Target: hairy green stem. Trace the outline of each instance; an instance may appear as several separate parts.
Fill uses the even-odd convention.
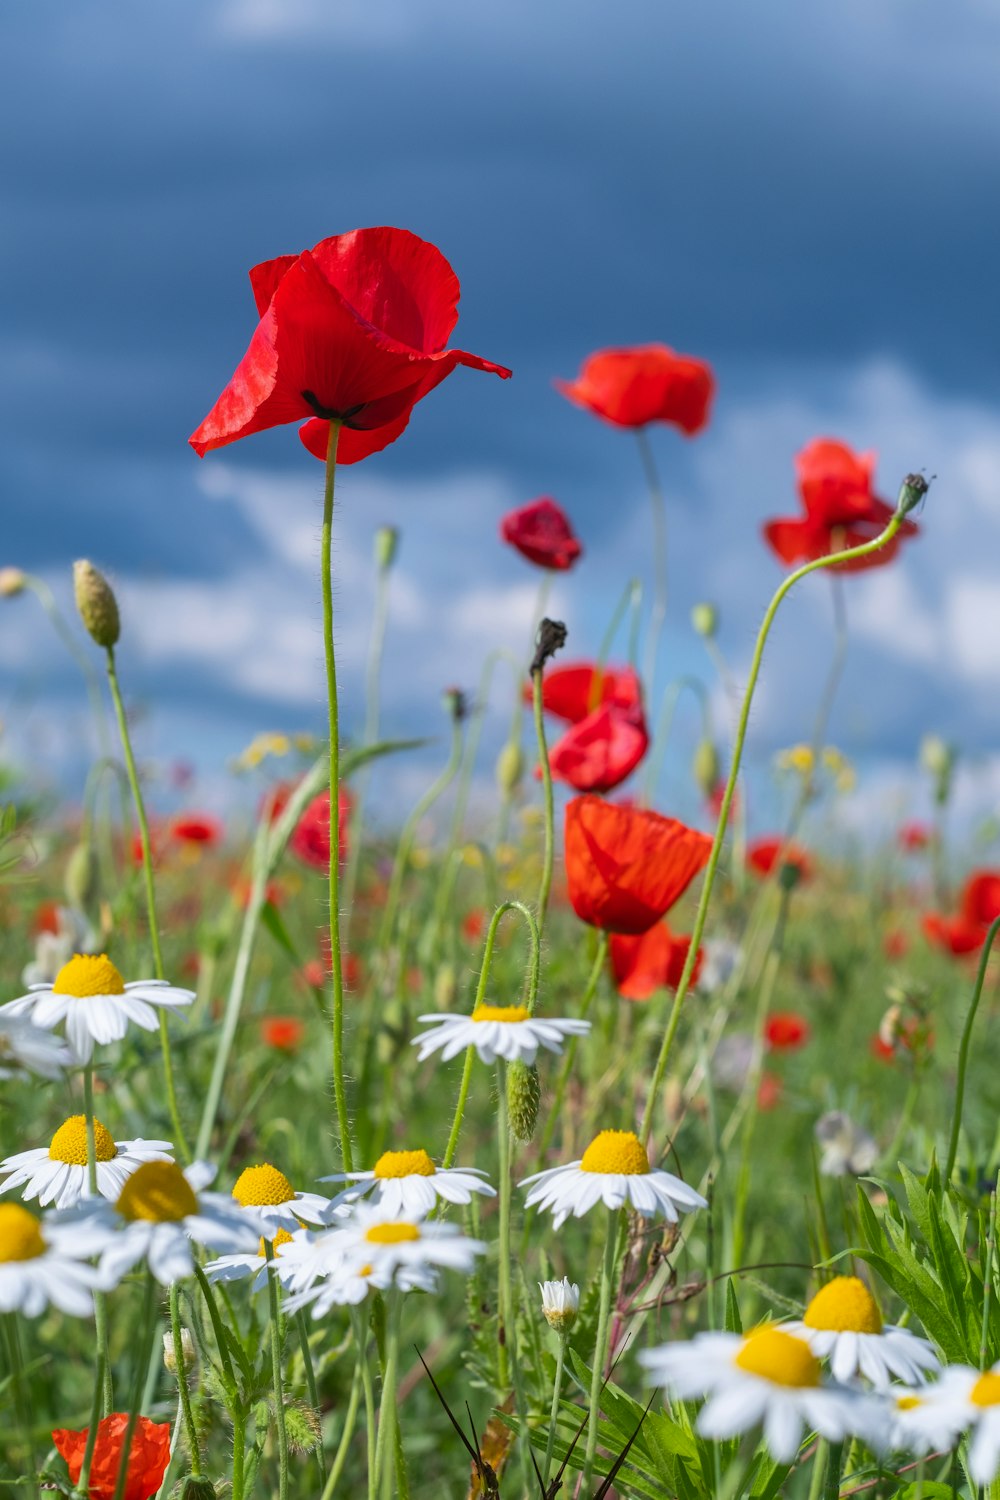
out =
[[[556,1430],[558,1422],[567,1339],[561,1333],[558,1337],[549,1424],[545,1454],[542,1469],[543,1486],[547,1494],[554,1449]]]
[[[363,1355],[360,1351],[355,1369],[341,1437],[320,1500],[331,1500],[334,1494],[347,1460],[351,1440],[355,1430],[363,1383],[362,1366]]]
[[[146,1271],[143,1313],[137,1352],[137,1362],[127,1423],[122,1444],[120,1461],[114,1493],[113,1500],[123,1500],[134,1433],[138,1422],[143,1391],[151,1358],[156,1330],[157,1312],[157,1283],[151,1271]]]
[[[187,1381],[180,1314],[179,1284],[175,1282],[170,1286],[169,1299],[169,1309],[172,1345],[175,1365],[175,1374],[193,1476],[197,1478],[202,1475],[201,1455],[197,1429],[194,1418],[190,1392]]]
[[[542,671],[540,668],[532,673],[533,714],[543,785],[544,825],[544,847],[542,872],[537,902],[539,931],[543,933],[550,896],[554,861],[554,803],[552,777],[543,719],[542,688]]]
[[[82,1462],[74,1493],[84,1500],[88,1500],[89,1492],[89,1481],[99,1422],[101,1418],[102,1396],[104,1384],[103,1367],[106,1361],[103,1353],[99,1346],[97,1359],[98,1365],[93,1390],[90,1419]]]
[[[100,1413],[102,1417],[109,1415],[113,1409],[113,1386],[110,1362],[107,1305],[106,1293],[102,1290],[94,1290],[95,1327],[96,1339],[99,1358],[99,1382],[101,1394]],[[93,1063],[87,1063],[83,1070],[84,1104],[88,1177],[88,1190],[91,1197],[98,1198],[98,1186],[93,1095]]]
[[[289,1479],[289,1453],[284,1401],[284,1390],[282,1366],[282,1337],[280,1321],[277,1278],[271,1263],[274,1258],[273,1241],[264,1238],[264,1252],[267,1259],[267,1272],[269,1315],[269,1324],[272,1370],[272,1383],[278,1444],[279,1466],[279,1500],[287,1500]]]
[[[636,431],[638,445],[649,492],[653,522],[653,564],[654,592],[643,674],[648,693],[654,692],[658,649],[667,609],[667,556],[666,507],[661,483],[646,428],[641,426]]]
[[[392,566],[379,559],[377,564],[374,613],[369,644],[365,691],[365,717],[363,747],[368,748],[377,743],[380,717],[380,678],[388,616],[389,586]],[[364,811],[371,766],[366,765],[359,771],[354,784],[354,802],[350,822],[350,834],[344,880],[345,929],[349,933],[352,918],[364,828]]]
[[[963,1109],[969,1053],[973,1028],[983,989],[993,943],[1000,929],[1000,916],[990,925],[983,945],[972,998],[963,1029],[959,1050],[955,1097],[947,1160],[944,1175],[945,1189],[950,1183],[957,1156]]]
[[[34,1478],[38,1471],[37,1456],[35,1451],[32,1430],[32,1416],[24,1373],[16,1314],[6,1312],[2,1318],[7,1341],[10,1377],[17,1414],[17,1422],[25,1452],[25,1459],[32,1477],[31,1492],[37,1497],[40,1492]]]
[[[623,1210],[608,1210],[608,1221],[600,1284],[598,1321],[592,1369],[587,1439],[581,1494],[589,1495],[596,1452],[604,1366],[607,1356],[611,1301],[616,1272],[618,1246]]]
[[[396,1387],[398,1374],[401,1309],[401,1292],[394,1285],[387,1294],[386,1327],[386,1355],[379,1411],[375,1458],[375,1494],[381,1496],[383,1479],[388,1480],[388,1454],[395,1447],[397,1414],[396,1409]]]
[[[320,1414],[319,1396],[309,1339],[308,1327],[304,1312],[300,1311],[296,1316],[296,1322],[310,1403],[319,1420]],[[326,1481],[326,1462],[321,1438],[316,1450],[321,1482]]]

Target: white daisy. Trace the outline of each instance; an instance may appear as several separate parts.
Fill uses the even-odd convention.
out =
[[[777,1462],[791,1463],[799,1448],[804,1428],[835,1442],[856,1434],[871,1443],[882,1412],[881,1400],[834,1385],[823,1385],[820,1364],[806,1342],[773,1325],[765,1325],[744,1336],[727,1333],[703,1333],[686,1343],[671,1343],[638,1356],[654,1382],[665,1385],[680,1399],[708,1397],[697,1418],[697,1431],[709,1438],[730,1438],[763,1424],[766,1447]]]
[[[965,1365],[946,1366],[939,1381],[905,1392],[893,1392],[894,1400],[891,1444],[921,1454],[953,1447],[959,1435],[967,1429],[974,1429],[969,1446],[969,1474],[977,1485],[990,1485],[1000,1469],[1000,1363],[982,1373]]]
[[[0,1194],[22,1186],[21,1198],[25,1201],[37,1200],[41,1207],[54,1206],[57,1210],[68,1209],[89,1193],[86,1118],[83,1114],[68,1118],[54,1134],[49,1146],[15,1154],[0,1162],[0,1173],[11,1173],[0,1186]],[[171,1160],[172,1145],[168,1141],[136,1139],[116,1143],[104,1125],[95,1118],[94,1124],[97,1188],[102,1197],[113,1200],[117,1198],[128,1177],[146,1160]]]
[[[43,1222],[19,1204],[3,1203],[0,1207],[0,1313],[20,1312],[29,1317],[38,1317],[50,1304],[71,1316],[88,1317],[93,1311],[92,1288],[98,1284],[97,1270],[85,1262],[98,1249],[91,1236],[63,1228],[50,1220]]]
[[[470,1046],[475,1046],[481,1061],[490,1064],[500,1057],[509,1062],[519,1058],[527,1064],[533,1064],[540,1046],[558,1055],[567,1036],[585,1036],[590,1030],[590,1022],[577,1019],[552,1019],[533,1016],[525,1006],[505,1006],[480,1005],[469,1015],[427,1013],[417,1018],[422,1022],[434,1023],[431,1029],[414,1038],[412,1044],[419,1048],[418,1057],[421,1062],[436,1051],[441,1051],[442,1061],[448,1061]]]
[[[282,1229],[289,1235],[306,1223],[324,1225],[337,1210],[329,1198],[317,1194],[296,1192],[286,1176],[268,1162],[246,1168],[241,1174],[232,1190],[232,1196],[240,1206],[251,1211],[255,1218],[264,1222],[267,1238],[269,1229]]]
[[[144,1259],[155,1278],[165,1286],[193,1274],[192,1242],[230,1253],[256,1248],[266,1226],[226,1195],[203,1191],[214,1175],[214,1169],[201,1162],[182,1170],[175,1162],[162,1160],[143,1163],[128,1179],[113,1205],[101,1199],[85,1199],[63,1216],[64,1223],[81,1225],[96,1238],[102,1288],[111,1290],[133,1266]]]
[[[210,1281],[229,1282],[253,1276],[251,1292],[256,1293],[266,1286],[268,1260],[265,1240],[261,1238],[256,1253],[232,1254],[222,1256],[206,1264],[204,1269]],[[293,1240],[293,1234],[280,1227],[272,1230],[273,1237],[271,1241],[274,1253],[271,1265],[280,1283],[285,1286],[289,1283],[296,1269],[295,1265],[285,1261],[281,1250]]]
[[[28,1017],[36,1025],[50,1031],[64,1021],[68,1040],[79,1063],[89,1063],[95,1042],[105,1044],[122,1040],[131,1022],[150,1033],[158,1028],[157,1008],[176,1008],[192,1004],[194,992],[169,985],[165,981],[150,979],[125,983],[117,967],[104,955],[76,955],[61,969],[52,984],[32,985],[29,993],[0,1007],[0,1014]]]
[[[391,1217],[421,1217],[430,1212],[438,1200],[461,1205],[470,1203],[473,1192],[495,1197],[495,1191],[484,1178],[486,1174],[478,1169],[438,1169],[424,1149],[390,1151],[383,1153],[371,1171],[334,1174],[319,1180],[325,1182],[343,1181],[360,1184],[357,1196],[366,1195]]]
[[[829,1359],[831,1372],[836,1380],[845,1382],[860,1374],[880,1390],[887,1389],[893,1377],[917,1386],[940,1367],[931,1343],[904,1328],[883,1324],[879,1309],[868,1289],[858,1277],[835,1277],[821,1288],[809,1304],[802,1321],[784,1325],[788,1331],[805,1339],[819,1359]]]
[[[46,929],[37,933],[34,959],[25,966],[22,972],[22,982],[29,987],[38,984],[51,984],[63,966],[77,953],[92,953],[98,944],[98,938],[82,913],[70,907],[60,906],[55,911],[55,931]]]
[[[651,1169],[645,1149],[634,1132],[605,1129],[595,1137],[580,1160],[536,1174],[522,1181],[520,1186],[529,1188],[526,1207],[536,1206],[553,1212],[553,1228],[557,1230],[569,1216],[581,1217],[601,1201],[610,1209],[620,1209],[627,1201],[643,1217],[662,1217],[673,1223],[678,1221],[680,1213],[707,1206],[705,1198],[669,1172]]]
[[[542,1311],[546,1321],[556,1332],[564,1335],[569,1333],[576,1320],[580,1299],[579,1285],[570,1283],[565,1277],[560,1281],[549,1281],[539,1284],[542,1300]]]
[[[0,1007],[0,1080],[5,1080],[15,1076],[18,1072],[26,1072],[50,1079],[60,1078],[64,1068],[73,1065],[74,1055],[66,1043],[27,1019],[3,1013],[4,1007]]]

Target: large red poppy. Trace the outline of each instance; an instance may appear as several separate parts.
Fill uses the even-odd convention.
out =
[[[150,1500],[160,1487],[170,1459],[170,1424],[154,1422],[140,1415],[134,1428],[126,1475],[123,1500]],[[94,1448],[88,1490],[89,1500],[114,1500],[115,1491],[129,1418],[126,1413],[113,1413],[99,1422]],[[52,1432],[53,1443],[67,1464],[71,1481],[75,1486],[80,1475],[89,1429],[75,1430],[58,1429]]]
[[[574,725],[585,718],[596,708],[607,703],[626,709],[640,707],[642,703],[641,680],[632,668],[598,667],[589,663],[575,663],[551,668],[545,673],[542,684],[542,704],[545,711]],[[525,703],[531,704],[533,695],[533,686],[529,681],[524,688]]]
[[[499,535],[529,561],[541,567],[562,571],[568,570],[582,554],[582,547],[565,512],[551,498],[542,497],[510,512],[501,519]]]
[[[923,933],[930,942],[955,956],[962,956],[979,950],[984,944],[989,927],[1000,915],[1000,872],[992,870],[974,871],[968,878],[963,889],[957,915],[948,916],[935,912],[926,913],[922,919]]]
[[[554,779],[565,782],[578,791],[608,792],[620,785],[633,771],[648,751],[649,739],[645,718],[640,704],[625,708],[613,702],[606,702],[568,729],[549,751],[550,768]]]
[[[210,814],[196,813],[185,813],[174,818],[169,826],[169,835],[173,840],[184,843],[212,846],[221,842],[224,835],[224,827],[220,820]]]
[[[289,842],[289,848],[302,862],[317,870],[328,871],[330,861],[330,799],[328,790],[316,796],[305,808]],[[339,857],[341,864],[346,860],[348,848],[348,827],[353,800],[345,787],[341,787],[338,800],[339,816]]]
[[[658,922],[645,933],[638,935],[613,934],[609,946],[610,960],[618,992],[623,998],[635,1001],[646,1000],[661,988],[677,990],[688,956],[691,940],[690,935],[674,935],[665,922]],[[691,977],[692,986],[697,983],[704,953],[699,949]]]
[[[876,496],[873,489],[874,453],[856,454],[845,444],[832,439],[815,439],[795,457],[798,487],[805,516],[774,519],[764,524],[763,536],[780,561],[791,567],[860,545],[877,537],[894,514],[894,508]],[[906,520],[891,541],[870,556],[836,565],[839,571],[851,572],[885,564],[894,558],[904,537],[918,533],[916,523]]]
[[[813,877],[814,867],[811,858],[800,846],[776,836],[769,836],[754,841],[747,850],[747,863],[749,868],[762,877],[769,876],[775,869],[780,853],[782,866],[789,866],[794,869],[801,883]]]
[[[414,405],[461,364],[507,377],[511,371],[466,352],[444,347],[457,320],[459,281],[438,248],[401,229],[378,226],[334,236],[299,254],[282,256],[254,267],[249,274],[260,320],[245,356],[211,411],[189,440],[199,455],[267,428],[306,419],[300,435],[310,451],[325,460],[331,418],[342,422],[337,461],[351,464],[387,446],[403,432]]]
[[[565,862],[569,897],[578,917],[594,926],[616,933],[643,934],[668,912],[709,859],[713,839],[677,821],[647,810],[610,804],[595,796],[585,795],[568,802],[565,817]]]
[[[662,343],[642,346],[598,351],[586,359],[575,382],[556,380],[556,386],[568,399],[617,426],[637,429],[655,421],[671,423],[690,436],[706,426],[715,383],[710,365],[702,361],[678,354]]]

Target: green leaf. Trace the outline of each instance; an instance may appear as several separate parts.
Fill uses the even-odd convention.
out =
[[[737,1299],[735,1287],[735,1278],[731,1277],[727,1280],[726,1295],[726,1305],[724,1326],[726,1332],[740,1334],[744,1331]]]

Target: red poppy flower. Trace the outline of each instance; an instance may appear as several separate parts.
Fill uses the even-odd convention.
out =
[[[592,925],[615,933],[638,934],[648,931],[673,906],[709,858],[713,840],[677,821],[647,810],[616,806],[590,794],[570,800],[565,809],[565,863],[569,897],[578,917]]]
[[[776,1076],[765,1071],[761,1076],[757,1092],[757,1107],[762,1112],[768,1112],[778,1107],[782,1094],[782,1081]]]
[[[123,1500],[149,1500],[159,1490],[170,1459],[170,1424],[154,1422],[140,1415],[134,1428],[126,1475]],[[93,1453],[88,1490],[89,1500],[113,1500],[129,1418],[126,1413],[112,1413],[99,1423]],[[80,1475],[89,1429],[78,1431],[59,1429],[52,1432],[53,1443],[67,1464],[71,1481],[75,1486]]]
[[[172,821],[169,831],[171,838],[181,842],[211,846],[220,842],[223,836],[224,830],[222,822],[208,814],[187,814],[179,816]]]
[[[150,858],[154,865],[158,863],[162,857],[167,840],[168,831],[163,825],[151,822],[149,826]],[[143,862],[143,852],[142,837],[139,830],[135,829],[132,834],[131,841],[131,853],[133,865],[141,866]]]
[[[947,917],[934,912],[923,915],[921,923],[923,932],[930,943],[957,957],[967,955],[981,948],[985,940],[986,930],[979,924],[971,922],[963,916]]]
[[[904,932],[898,929],[893,929],[886,933],[883,940],[883,952],[887,959],[898,960],[903,958],[909,950],[910,944],[908,937]]]
[[[481,908],[475,908],[467,913],[462,921],[462,932],[465,939],[471,943],[476,943],[482,936],[485,929],[486,919],[485,911]]]
[[[705,427],[715,384],[710,366],[703,361],[677,354],[662,343],[635,347],[599,351],[586,359],[575,382],[556,380],[556,388],[570,400],[615,425],[636,429],[658,420],[675,425],[690,436]]]
[[[988,870],[973,873],[968,879],[963,890],[961,905],[962,915],[970,922],[978,923],[987,928],[1000,914],[1000,872]]]
[[[55,901],[47,901],[40,904],[35,911],[34,930],[36,934],[46,933],[58,936],[60,929],[60,907]]]
[[[189,440],[199,455],[259,431],[305,418],[301,436],[309,450],[325,460],[330,419],[343,422],[337,453],[339,463],[353,463],[385,447],[403,432],[414,405],[461,364],[507,377],[511,371],[471,354],[444,347],[456,322],[460,287],[453,270],[437,248],[405,230],[379,226],[334,236],[297,255],[286,255],[253,267],[250,279],[260,321],[244,357],[215,406]]]
[[[781,518],[767,522],[763,528],[764,537],[781,562],[791,567],[860,545],[879,536],[895,509],[873,494],[874,454],[855,454],[847,445],[832,439],[816,439],[795,457],[799,491],[805,514],[802,518]],[[892,561],[903,537],[917,534],[918,526],[907,519],[891,541],[870,556],[836,566],[841,571],[858,571]]]
[[[549,760],[553,778],[567,783],[580,792],[608,792],[618,786],[629,776],[646,754],[649,738],[642,706],[624,708],[612,703],[605,703],[569,729],[550,749]]]
[[[750,845],[747,852],[747,864],[757,874],[763,877],[770,875],[775,868],[780,852],[782,865],[791,866],[796,872],[801,883],[812,877],[814,870],[813,862],[807,853],[796,844],[787,842],[779,837],[772,836],[760,839]]]
[[[273,1017],[264,1019],[261,1023],[261,1035],[264,1044],[278,1051],[295,1051],[300,1044],[305,1033],[304,1023],[296,1017]]]
[[[609,943],[610,960],[618,992],[625,999],[636,1001],[646,1000],[661,988],[677,990],[690,949],[691,935],[673,935],[666,923],[658,922],[642,935],[613,934]],[[696,985],[703,959],[703,951],[699,950],[691,978],[691,986]]]
[[[499,535],[529,561],[545,568],[562,571],[569,569],[582,553],[582,547],[565,513],[551,498],[543,497],[514,510],[501,519]]]
[[[640,679],[631,667],[614,668],[598,667],[589,663],[574,663],[550,669],[543,677],[542,700],[543,710],[572,724],[578,723],[603,704],[609,703],[625,709],[641,707],[642,695]],[[530,706],[533,696],[533,685],[529,682],[524,687],[524,699]]]
[[[290,849],[302,862],[315,869],[322,871],[328,870],[330,858],[330,799],[328,790],[316,796],[305,808],[289,842]],[[349,819],[353,801],[346,789],[341,787],[339,797],[339,857],[342,864],[347,856]]]
[[[765,1040],[768,1048],[773,1051],[794,1050],[806,1044],[810,1037],[810,1028],[806,1019],[794,1012],[776,1012],[768,1018],[765,1028]]]
[[[931,844],[933,836],[932,831],[926,824],[912,820],[900,826],[897,837],[900,849],[906,853],[914,853],[923,851]]]

